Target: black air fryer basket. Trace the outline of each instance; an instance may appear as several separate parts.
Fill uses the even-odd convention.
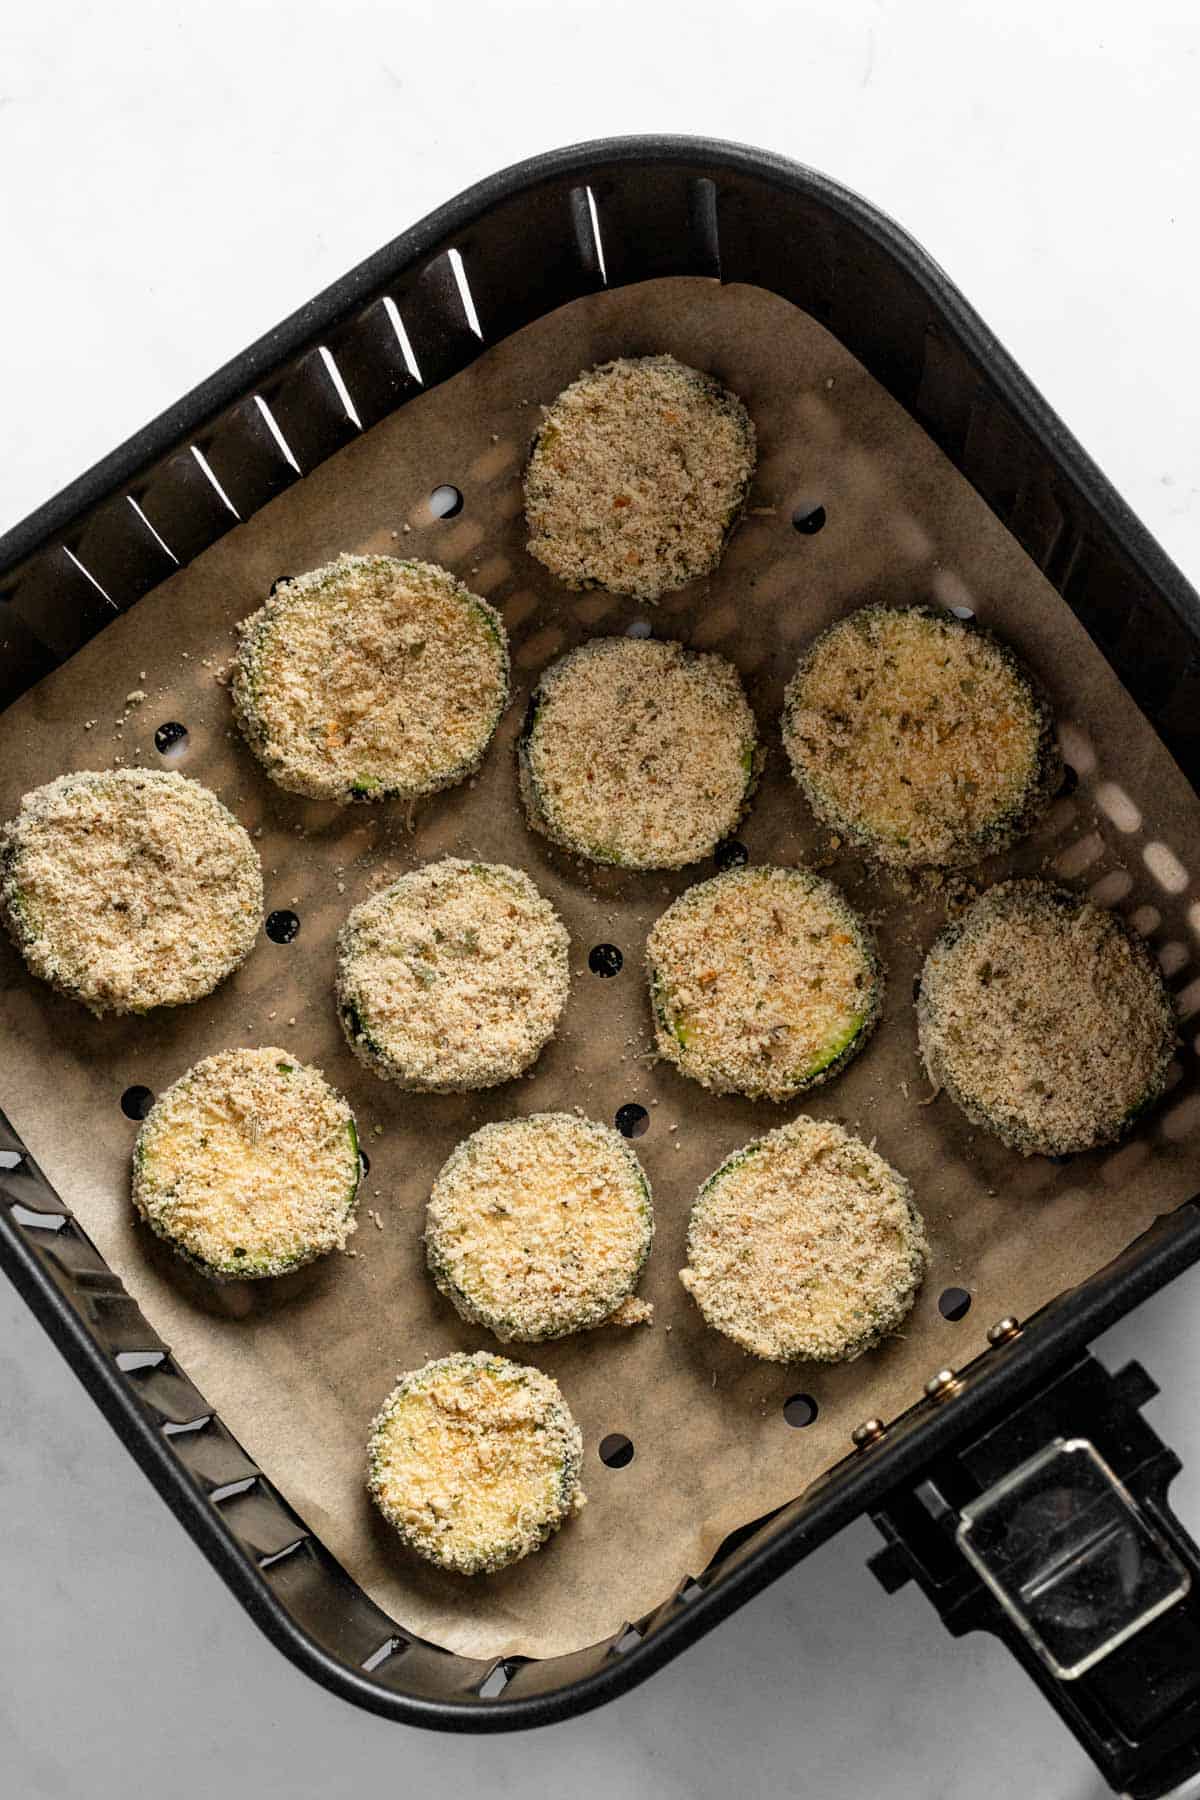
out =
[[[954,1633],[987,1628],[1007,1642],[1114,1784],[1138,1796],[1161,1796],[1200,1766],[1200,1556],[1165,1504],[1178,1463],[1138,1414],[1155,1387],[1137,1364],[1111,1376],[1086,1351],[1095,1336],[1200,1257],[1200,1197],[1166,1216],[1107,1268],[1030,1319],[996,1321],[989,1351],[961,1371],[942,1371],[900,1420],[863,1425],[841,1462],[800,1498],[724,1543],[704,1575],[609,1640],[567,1657],[480,1663],[409,1638],[363,1594],[234,1441],[112,1274],[0,1113],[0,1262],[159,1491],[272,1642],[331,1691],[386,1718],[444,1729],[494,1732],[556,1721],[600,1704],[642,1680],[864,1510],[887,1540],[872,1564],[887,1590],[917,1579]],[[0,704],[8,704],[237,522],[207,469],[242,520],[358,433],[329,370],[334,364],[364,430],[421,392],[391,319],[398,306],[425,386],[443,381],[501,338],[577,296],[653,277],[694,274],[759,285],[807,310],[850,350],[946,453],[1070,605],[1193,784],[1200,788],[1200,600],[935,264],[892,222],[824,177],[763,152],[697,139],[634,138],[582,145],[530,160],[480,183],[354,269],[0,540]],[[287,460],[257,401],[262,398],[295,456]],[[478,334],[464,307],[463,281],[475,305]]]

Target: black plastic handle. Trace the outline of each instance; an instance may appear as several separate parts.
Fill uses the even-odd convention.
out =
[[[1140,1408],[1159,1391],[1140,1364],[1132,1363],[1113,1376],[1087,1352],[1061,1367],[1035,1396],[910,1479],[870,1514],[887,1542],[869,1564],[888,1593],[916,1579],[953,1636],[986,1629],[1007,1644],[1113,1786],[1132,1800],[1160,1800],[1200,1770],[1200,1551],[1167,1504],[1167,1490],[1182,1464],[1141,1416]]]

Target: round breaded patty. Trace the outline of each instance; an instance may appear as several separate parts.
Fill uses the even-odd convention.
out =
[[[134,1149],[132,1198],[135,1208],[153,1231],[188,1261],[216,1280],[251,1279],[280,1275],[345,1245],[352,1231],[361,1164],[356,1129],[350,1109],[318,1072],[276,1047],[223,1051],[194,1065],[159,1097],[141,1126]]]
[[[541,1371],[486,1352],[450,1354],[402,1377],[370,1428],[367,1490],[407,1548],[435,1565],[463,1574],[492,1573],[536,1551],[586,1501],[580,1486],[582,1438],[556,1382]]]
[[[917,1009],[920,1049],[932,1084],[948,1093],[969,1119],[1025,1154],[1066,1155],[1116,1141],[1164,1092],[1176,1042],[1176,1022],[1170,994],[1147,948],[1119,917],[1064,888],[1035,881],[1012,881],[991,888],[934,942],[922,971]]]
[[[715,569],[743,509],[756,467],[755,429],[741,401],[716,381],[666,355],[612,361],[578,377],[551,405],[534,439],[524,481],[529,551],[570,589],[600,587],[649,602]]]
[[[842,619],[818,637],[802,660],[787,690],[782,726],[792,771],[818,818],[884,863],[908,866],[965,864],[1004,848],[1027,831],[1062,781],[1062,768],[1048,708],[1026,669],[989,631],[927,606],[891,609],[873,605]]]
[[[478,767],[508,700],[509,656],[504,624],[491,606],[437,565],[388,557],[343,555],[325,567],[279,582],[264,607],[242,622],[232,685],[236,714],[247,742],[273,781],[288,791],[343,803],[393,798],[414,799],[461,782]]]
[[[802,1116],[731,1155],[702,1186],[692,1211],[687,1242],[688,1265],[679,1276],[711,1326],[757,1357],[778,1362],[806,1359],[828,1362],[853,1360],[897,1328],[911,1308],[929,1260],[925,1231],[907,1180],[867,1146],[835,1124]]]
[[[263,893],[260,860],[246,831],[210,790],[176,772],[123,769],[66,774],[24,796],[17,816],[0,831],[0,914],[32,973],[97,1013],[143,1013],[153,1007],[185,1004],[208,994],[247,958],[262,923]]]
[[[733,832],[748,806],[761,766],[754,718],[735,667],[718,655],[689,652],[677,643],[623,638],[596,639],[567,654],[544,671],[533,694],[518,752],[522,796],[530,825],[566,849],[595,861],[642,869],[679,867],[709,855],[719,841]]]
[[[351,911],[338,938],[337,1001],[349,1047],[375,1072],[407,1089],[446,1092],[485,1088],[513,1079],[531,1065],[555,1030],[567,998],[569,937],[556,911],[521,870],[448,858],[412,871]]]
[[[464,1318],[485,1326],[502,1340],[542,1341],[609,1322],[633,1293],[650,1248],[654,1230],[650,1187],[638,1160],[623,1138],[610,1127],[568,1113],[551,1113],[487,1125],[459,1145],[438,1174],[428,1205],[425,1238],[428,1265],[437,1285]],[[648,1319],[648,1306],[634,1314]]]
[[[884,980],[872,933],[833,884],[805,869],[759,866],[734,869],[688,889],[661,915],[648,936],[645,954],[658,1051],[685,1074],[713,1091],[784,1101],[833,1077],[863,1048],[879,1017]]]

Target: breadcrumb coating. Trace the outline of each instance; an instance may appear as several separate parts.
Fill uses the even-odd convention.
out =
[[[784,1101],[833,1077],[864,1047],[882,1009],[883,976],[872,934],[833,884],[804,869],[758,866],[731,870],[686,890],[655,923],[647,939],[646,961],[657,1048],[680,1071],[713,1091]]]
[[[1011,651],[990,633],[947,612],[921,606],[892,609],[873,605],[841,619],[815,640],[787,689],[782,727],[793,773],[818,817],[881,862],[905,866],[958,866],[1007,847],[1027,831],[1061,783],[1062,769],[1048,708],[1030,676]]]
[[[232,684],[236,715],[248,743],[274,781],[290,792],[343,802],[420,797],[460,782],[478,768],[508,699],[509,653],[503,622],[491,606],[437,565],[388,557],[343,554],[329,565],[279,583],[264,607],[242,622]]]
[[[557,1027],[569,990],[569,936],[556,911],[522,870],[449,858],[416,869],[353,909],[338,936],[338,1010],[349,1046],[374,1072],[411,1090],[450,1092],[490,1087],[515,1078],[534,1062]]]
[[[586,1502],[580,1484],[583,1440],[556,1382],[541,1371],[486,1352],[448,1355],[402,1377],[372,1425],[368,1448],[367,1490],[407,1548],[435,1565],[466,1575],[492,1573],[531,1554]]]
[[[1178,1035],[1171,996],[1150,953],[1119,916],[1061,887],[1035,881],[1011,881],[991,888],[935,940],[922,971],[917,1010],[921,1053],[934,1088],[943,1088],[972,1121],[1026,1154],[1067,1155],[1117,1141],[1163,1094]]]
[[[542,1341],[607,1323],[633,1292],[650,1249],[654,1227],[649,1184],[633,1151],[612,1128],[568,1113],[533,1115],[483,1127],[458,1146],[439,1173],[428,1204],[425,1237],[428,1266],[438,1286],[464,1318],[484,1325],[502,1340]]]
[[[32,973],[97,1013],[143,1013],[156,1006],[183,1005],[207,995],[247,958],[263,921],[263,892],[260,862],[247,832],[209,789],[177,772],[122,769],[66,774],[24,796],[17,817],[0,830],[0,914]]]
[[[907,1180],[871,1149],[837,1125],[802,1116],[731,1155],[701,1188],[692,1212],[687,1241],[688,1265],[679,1276],[711,1326],[757,1357],[774,1362],[808,1359],[828,1362],[853,1360],[896,1329],[910,1310],[929,1261],[925,1231]]]
[[[596,639],[567,654],[542,672],[518,749],[522,797],[530,825],[565,848],[594,861],[640,869],[680,867],[710,855],[719,841],[733,832],[746,811],[761,769],[755,722],[735,667],[719,655],[689,652],[677,643],[623,638]]]
[[[601,587],[648,602],[714,570],[744,507],[756,465],[755,430],[742,402],[715,380],[665,355],[610,361],[578,377],[550,406],[534,440],[524,482],[529,551],[569,588]]]
[[[141,1126],[134,1149],[132,1197],[135,1209],[157,1235],[215,1280],[252,1279],[279,1275],[344,1246],[355,1227],[354,1208],[360,1176],[360,1160],[354,1115],[319,1072],[277,1047],[225,1051],[198,1062],[160,1096]]]

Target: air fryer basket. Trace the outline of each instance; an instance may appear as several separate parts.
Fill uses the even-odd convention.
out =
[[[858,1433],[844,1460],[800,1499],[723,1544],[705,1574],[610,1640],[568,1657],[479,1663],[407,1637],[360,1591],[234,1441],[108,1269],[0,1114],[0,1261],[164,1497],[275,1644],[328,1688],[386,1717],[453,1730],[498,1730],[550,1722],[600,1703],[645,1677],[863,1510],[871,1510],[888,1541],[875,1566],[885,1587],[918,1578],[952,1630],[991,1629],[1006,1640],[1112,1779],[1136,1794],[1159,1795],[1200,1764],[1200,1561],[1164,1500],[1176,1463],[1136,1414],[1153,1387],[1136,1367],[1109,1378],[1086,1353],[1090,1339],[1200,1256],[1200,1206],[1194,1201],[1163,1218],[1111,1266],[1028,1321],[997,1323],[992,1350],[964,1370],[945,1374],[902,1419]],[[184,563],[358,433],[338,386],[342,383],[364,430],[519,327],[588,292],[663,275],[702,275],[763,286],[811,313],[853,353],[955,463],[1075,612],[1194,786],[1200,786],[1200,601],[941,273],[892,222],[821,176],[755,150],[691,139],[630,139],[579,146],[527,162],[481,183],[355,269],[0,540],[0,699],[11,701]],[[1052,1589],[1066,1568],[1070,1628],[1091,1646],[1080,1669],[1055,1650],[1051,1621],[987,1550],[982,1501],[1058,1507],[1083,1459],[1091,1469],[1087,1529],[1031,1587]],[[1100,1605],[1113,1546],[1144,1575],[1144,1604],[1117,1618]],[[979,1515],[976,1559],[960,1548],[972,1506]],[[391,321],[400,308],[421,384]],[[296,459],[286,458],[259,402],[265,403]]]

